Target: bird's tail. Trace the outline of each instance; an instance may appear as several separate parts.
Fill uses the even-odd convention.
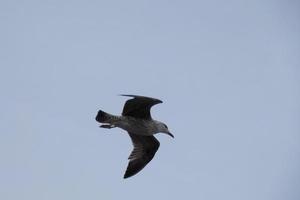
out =
[[[110,122],[113,117],[112,115],[105,112],[101,110],[99,110],[97,115],[95,119],[97,119],[95,120],[101,123],[110,123]]]

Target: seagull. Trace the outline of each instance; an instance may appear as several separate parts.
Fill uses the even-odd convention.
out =
[[[123,94],[119,96],[133,97],[131,99],[127,100],[123,108],[122,115],[120,116],[110,114],[103,111],[99,110],[95,119],[101,124],[100,128],[106,128],[108,129],[117,127],[127,131],[131,139],[134,148],[129,156],[129,163],[127,167],[126,171],[124,175],[124,179],[135,175],[139,172],[152,160],[160,145],[159,141],[152,135],[159,133],[164,133],[174,138],[173,134],[169,132],[167,125],[159,121],[152,119],[150,111],[151,107],[162,102],[161,100],[149,97],[134,95],[127,95]]]

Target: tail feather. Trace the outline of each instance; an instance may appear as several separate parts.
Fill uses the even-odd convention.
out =
[[[110,118],[110,114],[107,113],[101,110],[99,110],[97,115],[95,119],[97,119],[95,120],[101,123],[103,123],[108,122],[108,121]]]

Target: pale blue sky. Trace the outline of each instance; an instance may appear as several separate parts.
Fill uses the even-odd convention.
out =
[[[37,200],[136,199],[151,200],[155,199],[256,200],[298,200],[300,196],[300,24],[300,4],[296,1],[259,0],[249,1],[232,0],[188,1],[147,1],[143,0],[129,1],[77,1],[65,0],[39,1],[1,0],[0,5],[0,89],[1,93],[0,118],[0,200]],[[126,180],[122,178],[127,165],[127,158],[132,148],[129,137],[122,130],[116,129],[107,130],[99,128],[94,118],[99,108],[115,114],[120,114],[126,98],[116,95],[121,93],[137,94],[160,98],[165,102],[153,108],[153,118],[166,122],[175,136],[175,140],[163,134],[156,135],[162,144],[152,162],[139,174]]]

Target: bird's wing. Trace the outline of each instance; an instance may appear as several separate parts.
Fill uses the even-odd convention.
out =
[[[130,133],[128,134],[130,135],[134,148],[130,155],[128,159],[130,160],[125,173],[124,178],[127,178],[132,176],[136,174],[140,171],[152,160],[160,145],[159,141],[153,136],[143,136]]]
[[[122,114],[124,116],[129,116],[137,118],[147,119],[151,119],[151,117],[150,110],[152,106],[157,104],[162,103],[162,101],[158,99],[148,97],[133,95],[120,95],[123,96],[133,97],[133,99],[131,99],[127,100],[124,106]]]

